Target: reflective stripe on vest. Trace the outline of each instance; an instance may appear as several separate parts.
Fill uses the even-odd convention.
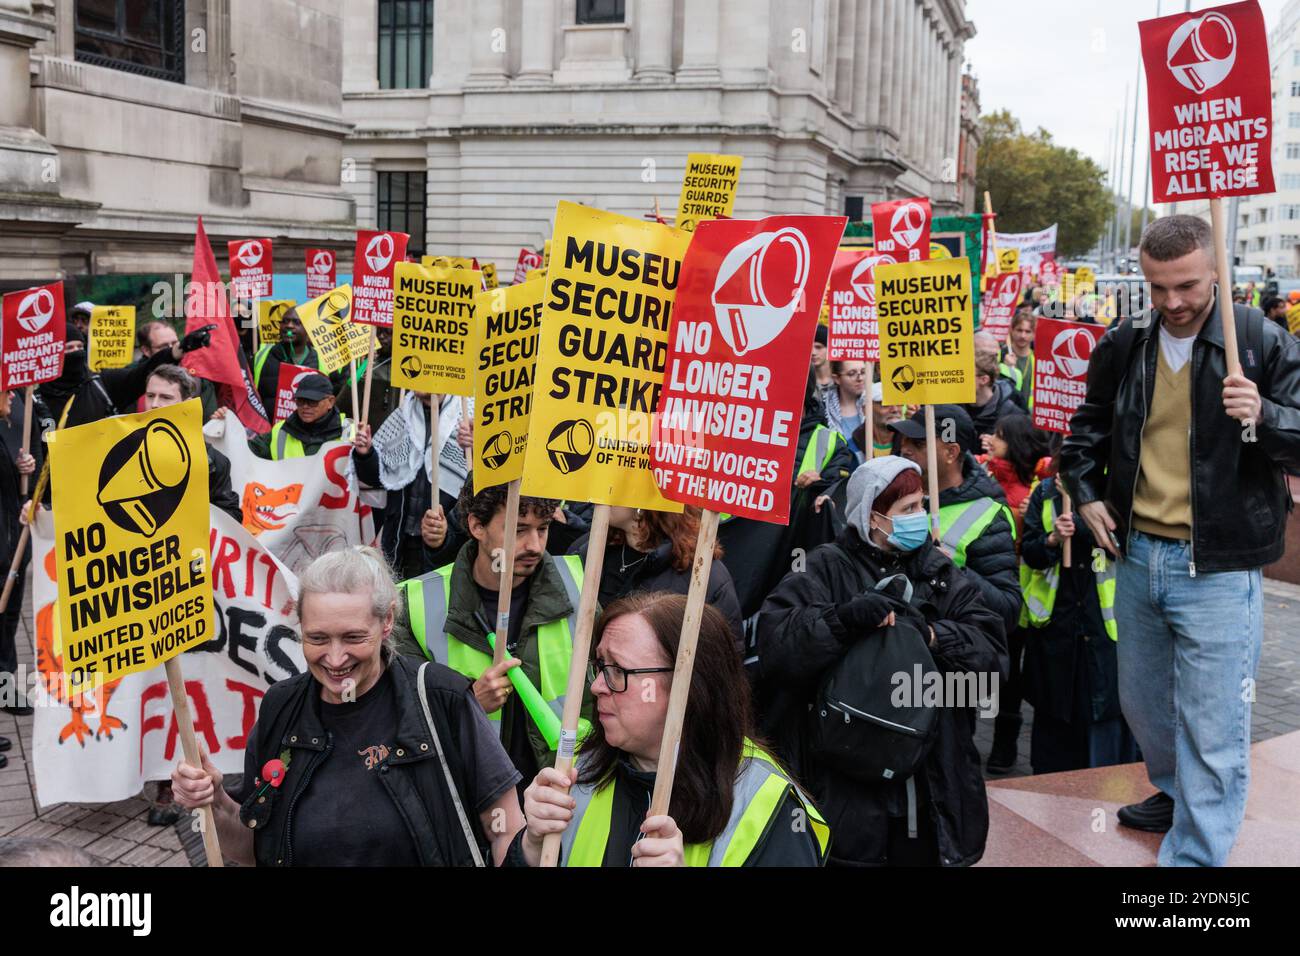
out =
[[[411,631],[426,658],[443,664],[471,679],[478,679],[492,664],[492,656],[468,645],[446,632],[445,626],[450,600],[452,563],[429,573],[403,582],[398,586],[405,594]],[[557,716],[562,717],[572,652],[572,644],[584,572],[580,556],[571,555],[553,559],[553,565],[561,579],[572,608],[569,617],[542,624],[538,629],[538,658],[540,674],[540,693]],[[501,713],[499,709],[487,716],[499,733]],[[585,736],[590,722],[580,720],[579,739]]]
[[[301,441],[284,430],[285,420],[281,420],[273,425],[271,432],[271,448],[272,460],[283,460],[288,458],[305,457],[305,447]],[[341,412],[339,414],[341,434],[346,432],[349,422]]]
[[[989,526],[996,517],[999,509],[1003,507],[994,499],[988,497],[944,506],[939,509],[940,531],[940,545],[960,569],[966,566],[966,550]],[[1014,537],[1014,521],[1011,529]]]
[[[1059,563],[1044,571],[1032,569],[1022,560],[1020,566],[1020,578],[1023,600],[1019,624],[1040,629],[1050,621],[1059,585],[1061,567]],[[1116,575],[1115,565],[1101,548],[1094,548],[1092,554],[1092,568],[1096,581],[1100,609],[1106,634],[1114,642],[1119,637],[1114,607]],[[1053,527],[1056,514],[1054,499],[1046,497],[1043,503],[1042,519],[1044,531]]]
[[[838,446],[846,440],[838,431],[822,425],[817,425],[796,472],[796,476],[808,471],[822,471],[828,466]]]
[[[692,867],[742,867],[766,834],[787,793],[793,792],[804,810],[818,847],[820,861],[824,862],[829,844],[830,829],[809,798],[782,773],[771,757],[746,739],[741,763],[734,788],[732,812],[723,832],[709,843],[689,844],[684,847],[684,863]],[[573,811],[573,823],[564,831],[561,843],[564,866],[603,866],[610,832],[616,782],[612,781],[597,790],[590,784],[577,784],[569,791],[577,804]]]
[[[264,345],[255,352],[253,363],[253,379],[255,388],[260,386],[260,376],[266,361],[273,346],[269,345]]]

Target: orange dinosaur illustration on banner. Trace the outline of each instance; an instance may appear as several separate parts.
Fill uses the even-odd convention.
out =
[[[291,484],[281,488],[271,488],[254,480],[246,485],[242,502],[242,525],[255,537],[265,531],[283,529],[287,522],[297,514],[297,508],[303,488],[301,483]]]

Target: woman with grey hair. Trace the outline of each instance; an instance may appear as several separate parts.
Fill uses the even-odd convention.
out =
[[[402,657],[393,651],[398,597],[388,565],[375,549],[356,547],[319,556],[301,575],[297,601],[306,671],[267,690],[247,743],[242,788],[233,795],[222,789],[222,775],[203,752],[201,768],[182,762],[172,774],[176,801],[187,809],[212,805],[224,854],[239,863],[266,866],[356,865],[483,865],[487,858],[498,864],[524,822],[515,789],[520,777],[475,700],[469,680],[441,665]]]

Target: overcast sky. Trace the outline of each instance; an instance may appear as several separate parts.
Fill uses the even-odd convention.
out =
[[[966,0],[967,17],[974,22],[978,34],[966,44],[965,55],[979,81],[981,113],[1009,109],[1028,131],[1043,126],[1057,143],[1078,149],[1107,169],[1111,168],[1110,139],[1123,111],[1127,87],[1128,124],[1121,141],[1126,154],[1133,135],[1133,96],[1140,56],[1137,20],[1156,16],[1157,0],[1088,0],[1082,3],[1051,0],[1030,5],[1022,0]],[[1135,205],[1142,201],[1147,139],[1145,81],[1138,99],[1137,170],[1133,192]],[[1278,24],[1286,0],[1259,0],[1269,31]],[[1162,16],[1183,10],[1186,0],[1165,0],[1159,5]],[[1222,5],[1223,0],[1191,0],[1192,11]]]

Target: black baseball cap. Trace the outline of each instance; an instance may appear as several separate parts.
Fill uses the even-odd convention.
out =
[[[949,430],[955,436],[956,442],[963,451],[975,452],[978,447],[978,437],[970,416],[961,406],[950,404],[934,405],[934,411],[936,435],[942,440],[942,436]],[[911,417],[891,423],[889,427],[896,432],[915,441],[925,442],[926,437],[924,408],[919,408]]]
[[[334,393],[329,381],[323,374],[312,374],[304,377],[299,383],[295,392],[295,399],[301,399],[309,401],[318,401],[328,397],[332,397]]]

